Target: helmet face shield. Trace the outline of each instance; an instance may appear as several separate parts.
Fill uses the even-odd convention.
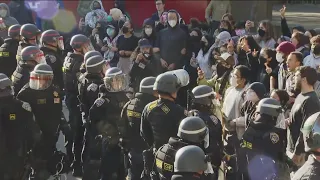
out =
[[[209,136],[209,130],[210,129],[206,128],[206,131],[204,139],[204,148],[208,148],[210,143]]]
[[[95,50],[92,44],[90,43],[92,42],[89,42],[83,45],[83,52],[84,54],[90,51],[94,51]]]
[[[46,74],[40,74],[33,72],[31,72],[30,75],[30,80],[29,85],[31,89],[38,90],[44,90],[51,86],[53,78],[53,74],[52,73]]]
[[[64,41],[62,36],[58,37],[57,41],[58,47],[60,50],[64,50]]]
[[[35,61],[39,64],[46,64],[46,60],[43,52],[42,50],[41,52],[37,53],[35,59]]]
[[[104,78],[104,82],[106,89],[110,92],[118,92],[123,91],[127,88],[128,84],[127,78],[125,74],[117,74],[117,75],[106,77]]]

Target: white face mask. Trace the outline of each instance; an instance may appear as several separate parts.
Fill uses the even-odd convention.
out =
[[[152,33],[152,28],[146,28],[145,31],[146,35],[150,36]]]
[[[284,61],[283,54],[281,53],[277,53],[276,56],[276,60],[280,63],[282,63]]]
[[[237,85],[237,79],[235,77],[231,77],[229,81],[231,86],[233,87],[237,87],[238,83]]]
[[[177,21],[175,20],[169,20],[168,22],[171,27],[175,27],[177,23]]]
[[[256,93],[252,91],[248,91],[246,95],[246,100],[253,102],[257,102],[259,99]]]
[[[0,11],[0,17],[4,18],[4,16],[5,18],[7,14],[7,10],[3,9],[1,10]]]

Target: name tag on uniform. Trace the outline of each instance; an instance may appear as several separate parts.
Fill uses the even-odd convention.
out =
[[[145,68],[145,64],[141,63],[139,63],[139,67],[143,69]]]
[[[37,104],[46,104],[46,99],[38,99],[37,102]]]
[[[54,98],[54,103],[56,104],[60,103],[60,98]]]

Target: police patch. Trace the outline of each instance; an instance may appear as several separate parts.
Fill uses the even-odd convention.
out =
[[[218,118],[212,115],[210,117],[214,124],[217,125],[219,122],[219,120],[217,119]]]
[[[59,95],[57,91],[54,91],[53,93],[54,97],[58,97],[58,95]]]
[[[170,111],[170,109],[165,105],[164,105],[160,108],[162,109],[164,113],[168,114]]]
[[[27,111],[31,112],[32,110],[30,104],[26,102],[23,102],[22,107],[24,109]]]
[[[273,132],[271,133],[270,134],[270,139],[273,144],[276,144],[279,140],[279,135]]]
[[[16,120],[16,114],[10,114],[9,117],[10,120]]]
[[[98,85],[94,83],[90,84],[87,88],[87,92],[88,91],[96,92],[98,88]]]
[[[52,55],[48,55],[48,59],[49,58],[51,63],[55,63],[57,59],[56,58],[56,57]]]
[[[96,106],[99,107],[104,104],[105,100],[102,98],[98,98],[95,102]]]
[[[150,103],[148,109],[150,111],[157,106],[157,101],[154,101]]]

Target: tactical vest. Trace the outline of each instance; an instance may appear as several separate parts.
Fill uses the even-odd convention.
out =
[[[188,145],[187,143],[183,142],[179,139],[175,138],[170,138],[168,144],[166,144],[159,148],[159,149],[156,154],[155,159],[156,163],[156,167],[160,177],[160,179],[165,180],[170,180],[174,172],[174,164],[176,152],[181,148]]]
[[[64,79],[65,87],[66,91],[71,92],[75,92],[77,91],[77,87],[78,83],[76,71],[75,73],[74,71],[77,61],[78,60],[69,56],[67,56],[63,65]]]

